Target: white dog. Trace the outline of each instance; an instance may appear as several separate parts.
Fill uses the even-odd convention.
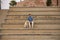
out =
[[[26,21],[24,25],[25,28],[29,28],[27,27],[31,28],[31,25],[33,29],[33,21],[32,24],[28,21]]]

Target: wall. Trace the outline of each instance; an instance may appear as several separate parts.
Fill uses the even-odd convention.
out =
[[[1,0],[1,9],[9,9],[9,3],[11,0]],[[16,0],[16,2],[24,1],[24,0]],[[53,2],[53,5],[55,5],[56,6],[56,0],[54,0],[55,1],[55,3]],[[60,3],[58,4],[60,6]],[[46,0],[44,0],[45,2]],[[59,1],[60,2],[60,1]]]
[[[12,0],[1,0],[1,9],[9,9],[9,2]],[[23,0],[16,0],[16,2],[25,1]]]

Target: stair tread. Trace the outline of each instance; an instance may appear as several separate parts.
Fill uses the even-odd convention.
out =
[[[45,29],[33,28],[0,28],[2,30],[60,30],[60,29]]]
[[[47,7],[48,6],[38,7],[21,7],[17,6],[11,7],[10,5],[10,8],[60,8],[59,6],[51,7],[53,6]]]
[[[53,24],[51,25],[58,24],[59,26],[60,22],[34,22],[35,25],[40,25],[44,24],[42,25],[47,24]],[[13,25],[17,24],[15,25],[20,25],[18,24],[22,25],[26,22],[7,22],[5,23],[1,23],[3,24],[10,25],[8,24],[12,25],[11,24]]]
[[[27,11],[29,10],[22,11],[14,10],[16,11],[12,10],[9,10],[9,12],[60,12],[60,10],[39,10],[33,11],[31,10]]]
[[[45,14],[41,15],[37,14],[38,15],[34,14],[30,16],[60,16],[60,15],[47,15],[49,14],[43,15]],[[9,14],[6,16],[28,16],[28,14],[25,14],[21,15],[23,14],[17,15],[9,15]]]
[[[49,34],[45,33],[47,34],[0,34],[1,35],[7,35],[8,37],[8,35],[12,36],[10,35],[14,36],[12,35],[17,36],[15,35],[21,36],[25,36],[23,35],[28,36],[28,35],[31,36],[35,36],[33,35],[40,36],[60,36],[60,34]]]
[[[33,20],[60,20],[60,18],[40,18],[38,19],[39,18]],[[4,20],[28,20],[26,19],[22,19],[18,18],[20,19],[16,18],[17,19],[13,18],[7,18]]]

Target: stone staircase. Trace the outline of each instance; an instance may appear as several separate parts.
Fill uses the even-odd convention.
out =
[[[3,40],[59,40],[60,38],[60,8],[58,7],[10,7],[9,11],[5,19],[5,23],[3,23],[1,24],[0,33],[0,39]],[[34,28],[24,28],[24,21],[25,23],[27,16],[28,18],[28,14],[32,14],[32,15],[34,19]]]

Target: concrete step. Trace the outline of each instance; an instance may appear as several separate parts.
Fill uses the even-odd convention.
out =
[[[60,29],[45,29],[33,28],[6,28],[0,27],[0,30],[60,30]]]
[[[60,25],[58,24],[50,24],[52,25],[48,24],[49,25],[45,24],[35,24],[33,28],[40,29],[60,29]],[[15,24],[17,23],[13,24],[7,24],[9,23],[5,24],[7,23],[3,24],[2,23],[2,28],[25,28],[24,25],[25,24]],[[26,28],[30,28],[32,27],[28,27]]]
[[[15,35],[17,36],[2,36],[2,40],[29,40],[27,39],[32,40],[57,40],[58,39],[59,40],[60,39],[59,36],[46,36],[48,35],[44,36],[39,36],[41,35],[37,36],[32,36],[34,35],[30,36],[21,36]]]
[[[5,21],[4,20],[6,18],[6,15],[8,14],[8,10],[5,9],[4,10],[2,9],[0,10],[0,25],[1,25],[1,23],[4,23]],[[0,27],[2,27],[0,26]]]
[[[58,7],[10,7],[10,10],[8,11],[60,11],[60,8]]]
[[[50,12],[46,11],[48,12],[44,12],[36,11],[38,12],[34,11],[33,12],[31,11],[11,11],[7,14],[10,15],[26,15],[30,14],[35,15],[60,15],[60,11],[58,12],[54,11],[56,12]]]
[[[14,29],[9,30],[11,29],[6,30],[8,29],[6,29],[2,30],[0,34],[6,35],[11,34],[21,34],[19,35],[23,34],[21,35],[26,34],[53,34],[51,35],[55,34],[53,35],[60,34],[60,30],[54,30],[44,29],[46,30],[40,29],[36,29],[32,28],[34,29],[16,29],[18,30]]]
[[[57,19],[55,20],[60,19],[60,15],[33,15],[31,16],[35,19],[49,19],[54,20]],[[25,19],[26,20],[28,16],[29,15],[7,15],[7,18],[5,19]]]
[[[60,20],[34,20],[34,24],[60,24]],[[9,23],[19,23],[23,24],[27,21],[26,20],[14,19],[9,20],[11,19],[9,19],[4,22]]]

